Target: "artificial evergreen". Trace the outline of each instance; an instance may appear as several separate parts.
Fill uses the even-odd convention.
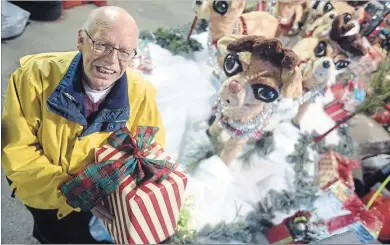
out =
[[[248,141],[246,148],[243,154],[239,157],[246,165],[247,166],[251,166],[251,159],[254,154],[256,154],[260,157],[263,157],[267,155],[275,149],[275,143],[274,136],[272,131],[267,131],[269,132],[265,132],[259,140],[254,140]]]
[[[164,28],[160,27],[155,31],[140,31],[140,39],[146,39],[159,45],[163,48],[168,50],[176,55],[190,54],[194,52],[203,50],[202,44],[196,40],[192,38],[186,41],[186,36],[190,29],[191,23],[175,28]],[[198,34],[207,31],[208,27],[208,22],[205,20],[199,20],[196,25],[193,32]]]
[[[271,221],[275,216],[275,212],[279,212],[287,214],[298,209],[303,208],[310,210],[317,197],[319,188],[305,169],[306,164],[312,164],[308,154],[310,149],[320,154],[332,149],[345,156],[352,156],[356,155],[356,147],[352,140],[348,127],[341,127],[337,129],[340,140],[339,145],[333,145],[327,146],[323,141],[316,144],[312,143],[314,138],[319,134],[315,132],[302,134],[295,146],[295,151],[290,155],[286,159],[292,166],[296,175],[294,181],[294,192],[283,191],[279,192],[273,190],[269,191],[266,197],[256,204],[254,204],[254,211],[248,214],[247,216],[231,223],[222,222],[215,226],[205,226],[201,231],[187,233],[183,230],[174,234],[168,241],[168,243],[180,243],[193,244],[212,241],[220,243],[227,243],[233,240],[238,242],[247,243],[263,243],[262,234],[274,225]],[[258,154],[255,150],[252,154]],[[206,147],[202,150],[205,152]],[[238,207],[237,213],[240,212]]]

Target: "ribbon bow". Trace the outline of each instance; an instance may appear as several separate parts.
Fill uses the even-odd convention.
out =
[[[380,231],[383,225],[383,217],[380,212],[373,208],[368,210],[365,206],[356,195],[354,195],[345,202],[343,208],[344,209],[351,211],[351,214],[341,216],[334,218],[327,222],[328,226],[329,232],[331,232],[349,225],[357,221],[361,221],[365,226],[373,232],[379,234]]]
[[[125,152],[131,156],[123,161],[123,174],[126,176],[130,174],[135,177],[137,185],[140,185],[142,181],[149,180],[155,182],[160,182],[166,179],[169,174],[177,167],[176,163],[172,162],[170,157],[168,156],[161,160],[156,159],[164,150],[155,142],[152,143],[155,135],[158,131],[158,127],[153,127],[137,126],[135,139],[131,134],[127,128],[123,128],[108,138],[108,143],[119,151]]]
[[[355,160],[348,158],[344,157],[336,152],[335,153],[333,150],[332,155],[333,153],[338,163],[338,168],[337,170],[339,174],[340,178],[344,183],[350,187],[353,187],[353,180],[351,176],[352,176],[352,170],[359,167],[359,162]]]
[[[162,158],[161,155],[164,151],[156,142],[152,143],[154,137],[158,130],[157,127],[138,126],[137,129],[135,139],[131,134],[127,128],[123,128],[111,134],[108,139],[108,144],[113,147],[116,152],[123,152],[125,157],[122,157],[118,160],[109,160],[94,163],[79,171],[74,178],[63,184],[60,189],[71,206],[80,208],[85,211],[89,210],[101,199],[116,191],[125,177],[130,175],[135,178],[137,187],[143,181],[149,180],[159,182],[165,180],[170,173],[177,167],[177,163],[173,162],[169,156]],[[108,149],[103,147],[97,151]]]

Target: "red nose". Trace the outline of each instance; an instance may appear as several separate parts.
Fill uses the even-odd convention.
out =
[[[240,92],[242,90],[242,86],[239,82],[235,81],[231,81],[233,82],[230,82],[228,86],[229,92],[233,93],[231,94],[236,94]]]

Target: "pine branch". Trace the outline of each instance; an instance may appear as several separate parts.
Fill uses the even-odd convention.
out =
[[[390,82],[388,77],[390,74],[390,58],[388,55],[385,60],[380,64],[378,71],[374,75],[371,84],[372,89],[370,93],[364,101],[357,107],[356,112],[358,113],[374,111],[378,108],[382,109],[386,102],[390,101]]]
[[[163,48],[168,50],[175,55],[180,54],[190,54],[194,52],[203,50],[203,45],[196,40],[191,37],[188,41],[186,37],[190,29],[191,23],[178,27],[172,28],[159,28],[155,31],[151,32],[146,30],[140,32],[140,39],[147,39],[159,45]],[[199,20],[194,29],[195,33],[199,33],[207,31],[208,26],[208,22],[204,20]]]

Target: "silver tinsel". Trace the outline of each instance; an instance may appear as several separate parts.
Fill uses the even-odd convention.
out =
[[[223,122],[219,121],[219,126],[225,130],[231,137],[236,138],[257,138],[259,137],[258,133],[268,124],[268,120],[272,113],[272,104],[265,104],[262,111],[254,118],[248,121],[242,121],[230,119],[227,119]],[[218,121],[224,114],[224,112],[228,107],[221,102],[218,103],[216,114]],[[230,129],[233,128],[237,130],[242,131],[242,134],[238,135]]]
[[[301,105],[304,103],[321,95],[324,95],[325,91],[325,89],[326,85],[321,85],[316,88],[312,89],[309,91],[305,93],[300,97],[295,100],[296,105]]]
[[[208,60],[208,64],[213,67],[216,67],[214,66],[218,65],[217,60],[217,58],[220,54],[219,50],[216,47],[213,43],[213,41],[210,32],[208,32],[208,44],[207,42],[208,49],[208,53],[209,55]]]
[[[239,30],[240,22],[240,18],[235,24],[233,29],[233,33],[232,34],[236,35],[240,35]]]

